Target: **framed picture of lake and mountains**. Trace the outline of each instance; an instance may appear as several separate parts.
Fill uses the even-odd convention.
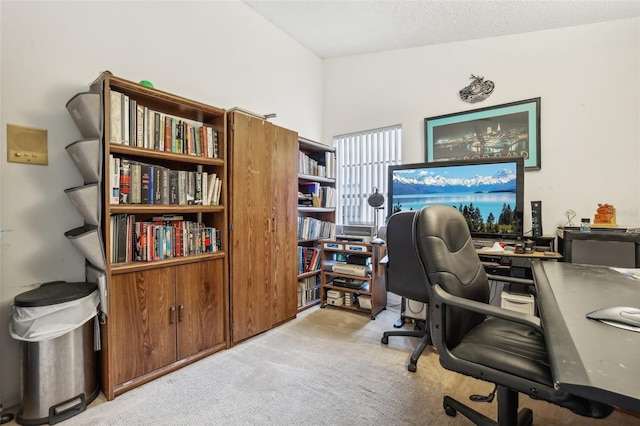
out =
[[[425,162],[431,162],[483,158],[524,157],[526,170],[537,170],[541,169],[540,154],[540,97],[489,107],[444,115],[429,118],[425,118]]]

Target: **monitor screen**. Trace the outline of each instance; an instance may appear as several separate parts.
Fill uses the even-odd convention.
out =
[[[524,197],[524,159],[520,157],[497,158],[448,161],[390,166],[388,173],[389,184],[388,209],[389,214],[404,210],[417,210],[429,204],[442,204],[451,206],[459,210],[465,217],[473,238],[521,239],[523,232],[522,225]]]

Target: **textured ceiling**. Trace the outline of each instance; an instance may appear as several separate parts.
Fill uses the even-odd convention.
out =
[[[636,17],[640,16],[640,0],[609,1],[585,0],[561,1],[512,0],[508,1],[420,0],[360,0],[352,1],[308,0],[288,1],[274,0],[242,0],[252,9],[286,33],[322,58],[345,56],[436,44],[522,33]]]

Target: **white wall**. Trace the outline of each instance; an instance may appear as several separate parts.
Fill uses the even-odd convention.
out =
[[[76,92],[85,91],[101,71],[109,70],[118,76],[135,81],[148,79],[159,89],[226,109],[236,106],[260,113],[278,113],[274,123],[297,131],[310,139],[319,140],[321,135],[322,68],[320,59],[240,2],[8,2],[1,4],[1,114],[2,138],[0,170],[0,228],[2,232],[0,243],[0,403],[7,407],[18,402],[20,380],[18,344],[8,333],[10,306],[15,296],[42,282],[53,280],[84,281],[83,258],[64,236],[64,232],[82,224],[82,219],[64,193],[64,189],[80,185],[83,181],[63,147],[81,137],[64,105]],[[48,129],[49,166],[20,165],[6,162],[6,123]]]
[[[570,208],[577,212],[577,224],[580,217],[593,217],[598,203],[610,203],[617,207],[618,224],[640,228],[640,18],[518,35],[324,60],[324,139],[330,140],[333,136],[395,124],[403,125],[403,159],[405,163],[424,162],[424,118],[537,97],[541,97],[541,170],[525,172],[525,230],[529,230],[531,222],[530,200],[542,200],[544,234],[554,234],[557,225],[565,223],[564,212]],[[460,100],[457,91],[468,84],[470,74],[483,76],[495,82],[496,88],[489,98],[479,104],[469,104]]]

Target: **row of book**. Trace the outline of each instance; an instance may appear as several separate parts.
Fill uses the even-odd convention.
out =
[[[111,191],[110,204],[135,204],[194,205],[220,205],[222,182],[216,173],[210,173],[203,171],[174,170],[161,166],[144,163],[125,158],[116,157],[110,154],[110,173]]]
[[[335,152],[324,152],[322,160],[316,159],[304,152],[300,151],[299,154],[299,162],[298,169],[299,173],[309,175],[317,176],[325,178],[336,178],[335,169]]]
[[[110,90],[110,135],[109,142],[150,149],[210,158],[219,158],[219,144],[217,131],[211,126],[158,112],[138,103],[125,94],[112,90]]]
[[[301,280],[298,283],[298,299],[297,304],[298,308],[303,307],[320,299],[320,279],[319,275],[315,275]]]
[[[310,216],[302,217],[304,216],[298,216],[298,240],[306,240],[329,239],[335,238],[335,223],[321,220]]]
[[[298,246],[298,274],[314,271],[318,270],[320,266],[320,262],[321,258],[320,253],[320,249],[316,247],[312,247]]]
[[[160,216],[152,218],[152,221],[136,221],[135,215],[118,214],[110,216],[111,226],[111,239],[110,255],[112,263],[141,262],[147,262],[219,251],[221,246],[220,236],[220,230],[191,221],[186,220],[181,216]]]
[[[336,208],[336,189],[328,186],[324,186],[317,182],[300,182],[298,186],[299,200],[302,195],[302,202],[299,202],[299,205],[310,205],[314,207]],[[306,202],[310,200],[310,203]]]

